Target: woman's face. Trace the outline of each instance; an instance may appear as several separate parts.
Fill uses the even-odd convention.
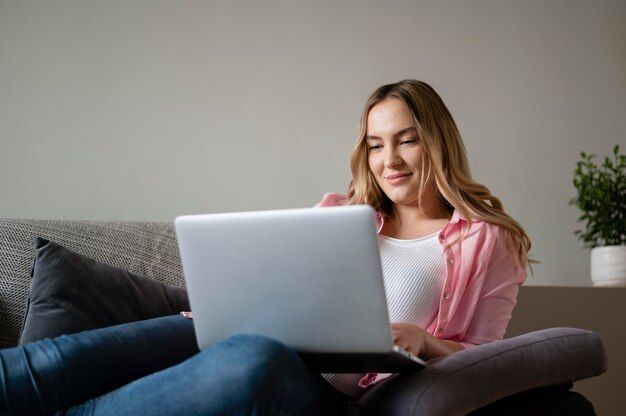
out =
[[[408,206],[419,206],[420,190],[420,183],[422,172],[422,146],[415,123],[409,110],[404,102],[396,98],[388,98],[372,107],[367,118],[366,142],[368,150],[369,167],[381,189],[394,204]],[[424,166],[426,173],[429,166]]]

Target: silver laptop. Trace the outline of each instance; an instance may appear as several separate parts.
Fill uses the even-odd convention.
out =
[[[199,349],[206,349],[219,340],[235,334],[258,334],[271,337],[294,349],[313,370],[324,372],[396,372],[411,371],[424,366],[425,362],[393,345],[381,269],[374,210],[367,205],[356,206],[265,211],[183,216],[176,218],[175,225]]]

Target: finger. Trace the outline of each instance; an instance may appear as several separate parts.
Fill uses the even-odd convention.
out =
[[[394,343],[394,344],[398,345],[405,337],[404,336],[404,332],[400,330],[393,330],[392,333],[392,339]]]
[[[416,353],[413,347],[407,343],[401,343],[399,344],[394,344],[396,345],[400,348],[413,354],[416,355]]]

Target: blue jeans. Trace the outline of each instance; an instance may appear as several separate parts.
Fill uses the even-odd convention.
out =
[[[123,415],[336,415],[345,403],[318,374],[311,373],[295,353],[277,341],[256,335],[238,335],[224,340],[203,352],[198,352],[192,321],[179,316],[170,316],[69,335],[0,351],[0,414],[14,414]]]

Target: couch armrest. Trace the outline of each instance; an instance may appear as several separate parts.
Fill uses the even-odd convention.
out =
[[[598,375],[606,371],[607,359],[603,344],[598,335],[590,331],[571,328],[550,328],[463,350],[433,362],[427,367],[414,373],[394,376],[371,389],[362,397],[361,402],[372,414],[397,415],[447,415],[463,415],[510,395],[544,386],[563,384]]]

